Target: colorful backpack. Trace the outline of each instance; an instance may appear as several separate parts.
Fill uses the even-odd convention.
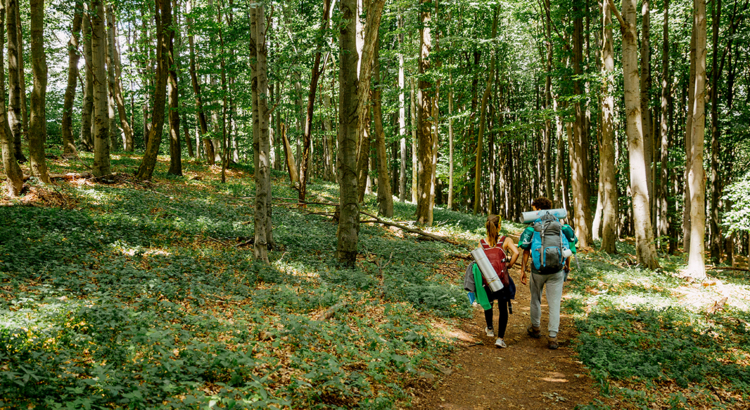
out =
[[[568,240],[562,231],[562,226],[557,217],[550,213],[546,213],[533,222],[534,231],[531,243],[531,254],[534,267],[539,273],[544,275],[557,273],[563,269],[565,260],[570,254],[570,248]]]
[[[510,281],[507,266],[506,264],[507,258],[502,246],[506,238],[505,236],[502,236],[495,247],[490,247],[488,243],[483,239],[479,241],[487,257],[504,286],[508,286]]]

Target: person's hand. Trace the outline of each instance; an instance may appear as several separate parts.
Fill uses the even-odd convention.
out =
[[[526,272],[524,269],[522,272],[521,278],[520,280],[523,285],[527,285],[528,284]]]

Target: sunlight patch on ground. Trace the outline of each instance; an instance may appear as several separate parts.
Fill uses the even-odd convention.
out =
[[[112,193],[94,189],[87,189],[80,186],[77,190],[81,196],[90,199],[92,204],[97,205],[101,205],[106,203],[110,203],[122,198],[120,196]]]
[[[162,249],[156,249],[154,248],[148,249],[138,246],[132,247],[125,243],[121,241],[117,241],[109,245],[114,251],[122,253],[124,255],[130,256],[134,256],[138,254],[143,255],[150,256],[154,255],[165,256],[169,256],[173,253]]]

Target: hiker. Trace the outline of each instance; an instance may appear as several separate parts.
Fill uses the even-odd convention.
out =
[[[539,224],[535,223],[524,230],[519,240],[519,247],[523,250],[521,284],[529,284],[531,296],[530,307],[531,326],[526,330],[532,338],[541,338],[541,299],[542,289],[546,286],[546,296],[549,310],[548,325],[548,347],[553,350],[558,348],[557,334],[559,329],[560,315],[560,305],[565,274],[563,267],[559,265],[559,271],[542,273],[536,265],[537,261],[532,261],[530,281],[526,272],[529,259],[532,253],[532,242],[536,242],[534,252],[538,252],[541,247],[540,234],[534,226]],[[533,211],[546,210],[552,209],[552,203],[548,198],[540,197],[532,202]],[[555,222],[558,228],[555,234],[559,236],[558,240],[562,243],[565,236],[561,231],[561,225],[553,215],[549,214],[544,217]],[[540,260],[539,256],[535,256],[535,260]],[[564,243],[567,247],[567,239]]]
[[[497,333],[497,339],[494,345],[500,348],[507,348],[504,337],[507,326],[509,312],[512,313],[511,301],[515,296],[515,284],[507,271],[516,263],[519,256],[519,251],[512,239],[504,236],[498,237],[503,223],[500,216],[490,214],[486,221],[487,238],[480,240],[480,247],[486,251],[494,250],[490,259],[493,267],[503,283],[503,288],[496,292],[491,291],[475,263],[473,263],[468,267],[464,280],[465,289],[469,292],[474,291],[477,300],[484,310],[486,323],[485,333],[489,337],[495,337],[495,332],[493,326],[493,304],[497,300],[499,315]],[[481,276],[482,286],[475,286]],[[511,255],[509,263],[507,254]]]

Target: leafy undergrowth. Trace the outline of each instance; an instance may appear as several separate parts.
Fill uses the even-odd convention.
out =
[[[271,267],[255,263],[247,240],[253,237],[252,169],[239,165],[231,168],[227,185],[219,183],[219,169],[185,161],[184,177],[166,177],[167,159],[161,159],[152,182],[137,183],[129,177],[140,158],[122,154],[113,156],[113,167],[118,176],[107,185],[80,179],[55,185],[54,190],[63,200],[54,206],[2,206],[0,215],[0,408],[234,408],[387,409],[409,405],[409,386],[421,373],[438,371],[452,345],[444,323],[469,314],[466,297],[460,286],[466,250],[376,226],[362,225],[360,232],[360,259],[354,270],[335,264],[336,225],[323,215],[314,215],[287,204],[296,193],[288,188],[283,173],[274,173],[274,195],[281,205],[273,207],[274,238],[278,246],[270,253]],[[483,218],[435,209],[436,232],[472,243],[483,230]],[[52,173],[81,171],[90,159],[85,153],[82,160],[52,160]],[[337,187],[329,182],[311,185],[312,196],[319,201],[336,201]],[[395,221],[413,220],[414,205],[397,203]],[[312,206],[307,210],[321,213],[331,210]]]
[[[655,272],[628,265],[628,257],[591,253],[569,286],[567,309],[576,316],[577,327],[580,333],[575,345],[581,360],[590,370],[605,396],[613,397],[618,403],[617,408],[662,409],[697,408],[710,409],[746,409],[750,404],[750,290],[746,277],[713,275],[705,282],[687,281],[677,273],[684,267],[681,258],[665,258],[661,260],[663,271]],[[635,254],[633,247],[621,242],[617,249],[625,254]],[[602,404],[583,407],[583,409],[611,408]]]

